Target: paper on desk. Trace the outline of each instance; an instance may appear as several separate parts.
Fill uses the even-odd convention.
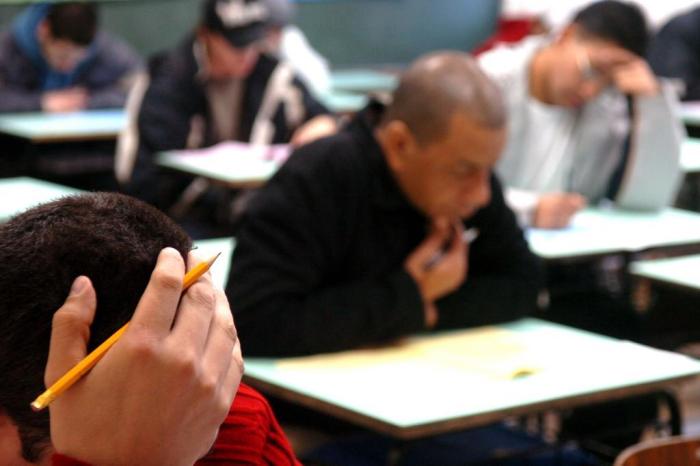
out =
[[[544,258],[551,258],[625,251],[637,251],[652,247],[669,246],[679,244],[700,242],[700,214],[676,209],[666,209],[660,212],[644,212],[597,208],[588,208],[577,214],[569,227],[559,230],[544,230],[531,228],[526,233],[532,251]]]
[[[475,376],[503,380],[533,374],[542,370],[547,366],[546,354],[525,344],[516,332],[494,327],[484,327],[469,333],[469,338],[465,339],[463,333],[442,335],[428,339],[415,338],[409,341],[400,341],[392,346],[280,360],[277,367],[283,370],[326,371],[333,370],[366,369],[373,366],[392,365],[421,361],[436,369],[453,370],[470,373]]]
[[[266,145],[251,144],[233,141],[225,141],[210,147],[202,149],[186,150],[178,151],[178,155],[185,157],[194,156],[221,157],[231,157],[246,158],[283,163],[288,158],[291,153],[291,146],[286,144]]]

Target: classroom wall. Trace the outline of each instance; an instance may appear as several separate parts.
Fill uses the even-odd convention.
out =
[[[312,44],[337,67],[371,64],[400,64],[409,62],[418,55],[431,50],[449,48],[468,50],[488,36],[493,28],[500,4],[500,0],[340,0],[335,1],[299,3],[297,22],[309,38]],[[102,19],[106,28],[125,37],[137,50],[146,55],[173,45],[196,24],[199,8],[199,0],[104,0],[102,7]],[[0,1],[0,25],[5,28],[22,8],[21,1]]]

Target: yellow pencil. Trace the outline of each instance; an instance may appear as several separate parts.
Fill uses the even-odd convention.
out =
[[[126,330],[129,324],[127,323],[78,363],[31,403],[31,406],[34,411],[39,411],[45,408],[54,400],[84,376],[88,371],[94,367],[97,363],[106,353],[121,337]],[[220,253],[207,261],[201,262],[191,269],[185,276],[183,282],[183,291],[191,286],[205,273],[209,270],[221,253]]]

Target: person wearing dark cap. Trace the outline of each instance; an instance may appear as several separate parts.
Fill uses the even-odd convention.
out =
[[[262,52],[268,22],[268,8],[262,0],[204,0],[200,25],[177,48],[151,58],[149,69],[150,81],[141,100],[131,110],[138,114],[136,156],[131,178],[125,181],[129,192],[162,208],[170,207],[191,180],[166,174],[158,170],[153,161],[154,155],[160,151],[206,147],[224,141],[233,140],[257,144],[290,143],[300,145],[312,139],[335,131],[335,119],[328,115],[326,109],[314,99],[289,66]]]
[[[290,0],[265,0],[270,12],[268,36],[267,37],[268,50],[281,60],[290,64],[294,70],[315,95],[323,95],[329,92],[331,88],[331,79],[328,61],[312,47],[302,30],[293,23],[296,9]]]
[[[679,155],[684,133],[673,111],[678,99],[671,85],[656,78],[644,58],[648,39],[646,21],[640,9],[631,3],[608,0],[594,3],[582,9],[555,39],[538,37],[527,40],[515,47],[501,47],[479,57],[481,66],[500,86],[506,97],[510,119],[508,142],[497,170],[507,188],[507,198],[512,208],[518,212],[523,223],[545,228],[567,227],[572,216],[587,203],[596,203],[605,198],[613,200],[618,206],[640,210],[658,209],[673,202],[679,178]]]
[[[40,3],[29,6],[14,22],[12,26],[0,39],[0,112],[41,111],[53,112],[82,110],[88,108],[106,108],[123,106],[134,74],[141,66],[141,59],[125,43],[103,32],[98,31],[98,13],[96,5],[91,2],[64,2],[55,4]]]

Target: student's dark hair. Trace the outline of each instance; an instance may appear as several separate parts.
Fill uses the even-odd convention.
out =
[[[97,6],[92,2],[67,2],[65,3],[55,3],[50,7],[46,17],[52,36],[56,39],[61,39],[66,40],[78,45],[87,46],[92,42],[96,34],[98,22]]]
[[[609,41],[639,56],[645,56],[650,37],[648,28],[644,14],[638,6],[632,3],[613,0],[604,0],[592,4],[578,11],[571,22],[579,26],[587,36]]]
[[[63,303],[75,278],[83,274],[91,279],[97,295],[97,309],[90,335],[90,350],[96,346],[129,320],[146,286],[160,251],[167,246],[176,248],[185,258],[191,246],[191,240],[185,232],[164,214],[141,201],[117,193],[94,193],[63,198],[31,209],[0,226],[0,368],[0,413],[4,413],[17,425],[22,442],[22,453],[27,461],[36,462],[50,441],[48,410],[36,413],[30,409],[30,403],[44,389],[43,378],[48,352],[53,314]]]
[[[431,53],[419,58],[402,75],[398,86],[393,95],[392,101],[387,107],[379,125],[384,125],[393,120],[399,120],[405,123],[419,143],[424,144],[432,143],[447,133],[452,116],[457,112],[462,112],[483,126],[491,128],[502,128],[506,122],[506,114],[503,100],[499,89],[481,70],[474,58],[463,52],[442,51]]]

